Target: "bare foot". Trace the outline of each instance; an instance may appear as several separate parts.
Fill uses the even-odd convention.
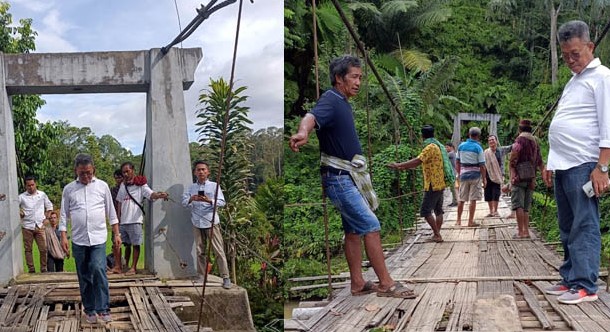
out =
[[[112,274],[122,274],[122,270],[120,268],[116,269],[118,268],[114,268],[110,270],[109,273]]]
[[[132,268],[128,270],[125,274],[126,275],[134,275],[136,274],[136,270]]]
[[[455,226],[463,226],[461,224],[461,220],[458,219],[455,224]]]

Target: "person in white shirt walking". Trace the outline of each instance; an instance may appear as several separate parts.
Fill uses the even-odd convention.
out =
[[[232,287],[226,258],[221,230],[219,225],[220,221],[218,210],[214,211],[214,208],[223,207],[226,203],[221,189],[217,183],[209,180],[208,179],[210,173],[208,164],[203,161],[195,161],[193,165],[193,173],[197,180],[187,190],[183,195],[182,200],[182,206],[190,208],[197,253],[197,269],[199,274],[205,274],[207,267],[207,241],[211,236],[212,240],[212,246],[223,282],[222,288],[229,289]]]
[[[547,169],[544,179],[547,185],[551,185],[552,175],[550,171],[554,172],[554,184],[560,236],[564,251],[564,261],[559,270],[562,280],[557,284],[545,290],[547,294],[559,295],[557,300],[562,303],[571,304],[597,300],[597,280],[599,276],[601,245],[599,195],[607,190],[609,185],[608,166],[610,159],[610,69],[602,65],[600,59],[594,57],[594,44],[590,39],[589,28],[584,21],[570,21],[560,27],[557,34],[563,59],[573,75],[569,82],[565,86],[549,129],[549,149]],[[591,198],[581,189],[588,181],[592,182],[594,194]]]
[[[168,194],[164,192],[155,192],[145,183],[141,184],[134,181],[135,177],[134,166],[132,162],[126,162],[121,165],[121,171],[123,175],[123,181],[120,185],[116,199],[117,203],[117,212],[120,223],[119,226],[122,242],[125,247],[125,260],[126,266],[130,266],[129,262],[131,257],[131,248],[133,245],[133,260],[131,266],[126,273],[126,275],[132,275],[136,273],[136,269],[139,258],[143,232],[142,228],[144,212],[142,204],[144,198],[151,200],[155,200],[160,198],[167,199]],[[115,261],[115,266],[112,271],[121,273],[121,262],[119,258],[119,261]]]
[[[92,157],[87,154],[78,154],[75,159],[75,173],[78,178],[64,187],[61,204],[60,219],[61,245],[65,252],[69,252],[67,233],[67,223],[71,222],[72,240],[72,252],[75,260],[80,292],[87,323],[96,323],[98,317],[105,322],[112,321],[109,308],[109,289],[106,271],[106,241],[108,235],[106,221],[111,225],[114,236],[114,246],[121,246],[121,240],[118,221],[112,199],[111,193],[107,183],[95,177],[95,167]]]
[[[22,212],[22,233],[25,250],[26,262],[28,269],[28,273],[35,273],[35,268],[33,260],[32,246],[35,239],[40,255],[40,270],[42,273],[47,272],[47,253],[46,236],[44,230],[43,222],[47,219],[48,215],[53,209],[53,205],[46,194],[43,191],[37,190],[36,179],[32,176],[26,176],[25,181],[26,191],[19,195],[19,206]]]

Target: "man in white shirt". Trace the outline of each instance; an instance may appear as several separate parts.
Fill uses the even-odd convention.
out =
[[[140,253],[140,247],[142,243],[143,208],[142,203],[144,198],[151,200],[155,200],[160,198],[167,199],[168,194],[164,192],[154,192],[146,183],[139,185],[134,182],[135,175],[133,162],[126,162],[121,165],[121,171],[123,175],[123,181],[120,185],[116,199],[117,203],[117,212],[120,223],[119,227],[122,241],[125,247],[125,262],[128,267],[131,255],[131,248],[133,245],[133,260],[132,265],[126,273],[126,275],[132,275],[136,273],[136,268]],[[120,260],[114,264],[113,272],[120,272],[121,261]]]
[[[600,194],[607,190],[609,182],[608,167],[610,160],[610,70],[602,64],[593,54],[595,45],[590,41],[588,25],[581,21],[571,21],[562,25],[557,32],[563,59],[574,75],[565,86],[555,114],[549,128],[549,143],[550,147],[547,165],[547,170],[554,171],[555,196],[557,205],[560,236],[564,250],[564,261],[559,271],[562,279],[558,284],[546,289],[546,293],[559,296],[557,301],[568,304],[576,304],[585,301],[594,301],[598,299],[596,282],[599,275],[601,243],[599,205],[598,198]],[[582,188],[588,181],[592,181],[594,193],[592,197],[587,196]],[[551,172],[547,172],[544,177],[547,185],[551,185]]]
[[[87,323],[96,323],[98,315],[102,321],[107,322],[112,321],[109,309],[109,293],[108,280],[106,274],[106,249],[107,231],[106,220],[108,220],[114,235],[114,245],[120,247],[121,243],[118,221],[112,199],[111,193],[107,183],[95,177],[95,169],[92,157],[86,154],[78,154],[75,159],[75,172],[77,179],[64,187],[61,204],[60,219],[61,244],[64,251],[69,252],[67,233],[67,222],[71,222],[72,238],[72,250],[75,261],[82,303]]]
[[[47,218],[49,213],[53,210],[53,206],[48,197],[45,193],[37,189],[36,181],[33,176],[26,176],[25,181],[26,191],[19,195],[19,204],[20,208],[23,213],[22,224],[22,233],[25,250],[26,262],[28,269],[28,273],[35,273],[35,268],[33,260],[32,249],[33,242],[35,239],[40,255],[40,270],[42,273],[47,272],[47,251],[46,238],[44,230],[43,223]]]
[[[182,200],[182,205],[190,209],[192,214],[191,221],[192,221],[197,253],[197,265],[198,273],[204,275],[207,268],[207,241],[211,236],[212,240],[212,246],[223,282],[222,287],[229,290],[232,286],[229,276],[229,273],[221,230],[219,225],[220,221],[218,214],[218,210],[214,211],[214,208],[223,207],[226,203],[221,189],[215,182],[207,180],[210,173],[208,164],[203,161],[195,161],[193,165],[193,173],[197,179],[187,190],[183,195]],[[212,217],[214,222],[212,228]]]

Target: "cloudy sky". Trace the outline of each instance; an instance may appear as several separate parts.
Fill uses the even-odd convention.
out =
[[[33,28],[38,34],[36,38],[36,52],[77,52],[102,51],[146,50],[165,46],[177,36],[180,30],[178,16],[183,29],[196,15],[196,9],[209,2],[184,0],[8,0],[14,23],[23,18],[33,18]],[[283,0],[244,0],[235,78],[237,86],[247,86],[245,93],[249,98],[246,106],[250,107],[250,115],[254,130],[271,126],[283,127]],[[42,95],[47,103],[38,113],[37,118],[42,121],[67,120],[72,125],[78,127],[90,127],[98,137],[109,133],[135,154],[140,154],[145,134],[145,94],[80,94],[76,95]],[[197,30],[181,45],[186,48],[201,47],[204,56],[195,73],[195,83],[185,94],[185,101],[190,142],[196,141],[195,122],[198,94],[209,85],[210,78],[229,80],[239,1],[216,12],[201,24]]]

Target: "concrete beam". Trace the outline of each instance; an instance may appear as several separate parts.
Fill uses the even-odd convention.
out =
[[[17,54],[4,54],[5,62],[4,67],[6,74],[6,89],[9,95],[16,94],[60,94],[148,92],[150,81],[150,51],[87,52],[77,53],[39,53]],[[194,80],[194,71],[202,56],[201,48],[191,48],[189,49],[172,49],[173,52],[179,52],[181,67],[180,73],[183,91],[189,89]]]

